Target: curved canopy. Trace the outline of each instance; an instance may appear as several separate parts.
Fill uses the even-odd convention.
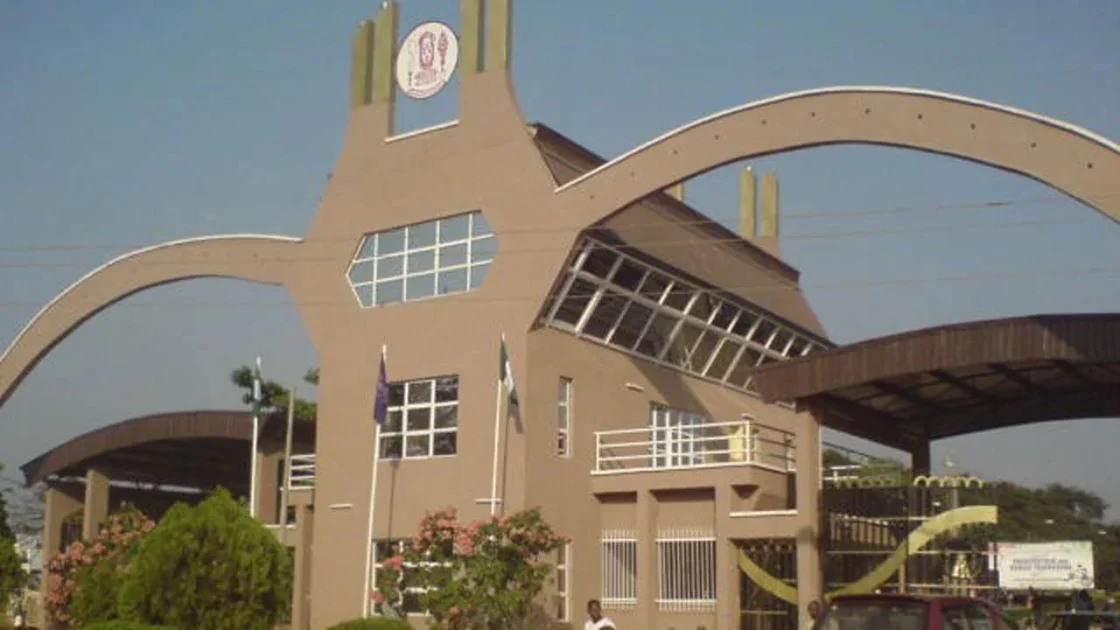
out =
[[[972,322],[922,329],[861,342],[758,369],[754,383],[765,401],[797,402],[823,410],[826,425],[871,440],[906,449],[927,441],[998,428],[1052,420],[1120,416],[1120,314],[1088,314],[1080,315],[1044,315]]]
[[[89,468],[99,468],[115,480],[140,482],[189,487],[206,487],[221,485],[234,490],[246,485],[249,477],[250,442],[252,435],[252,414],[244,411],[189,411],[151,415],[127,420],[86,433],[61,444],[21,466],[27,484],[31,485],[54,476],[64,477],[83,476]],[[311,444],[315,439],[306,434],[309,427],[299,427],[295,437],[298,444]],[[267,434],[270,428],[266,425],[262,432]]]

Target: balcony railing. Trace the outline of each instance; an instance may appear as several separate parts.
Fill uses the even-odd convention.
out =
[[[747,420],[733,422],[654,426],[597,432],[595,436],[595,466],[592,473],[598,475],[673,470],[681,470],[736,466],[755,466],[784,473],[795,472],[795,449],[793,433]]]
[[[316,477],[316,458],[315,454],[304,454],[300,455],[292,455],[290,459],[288,481],[288,490],[296,491],[301,490],[310,490],[314,488]]]

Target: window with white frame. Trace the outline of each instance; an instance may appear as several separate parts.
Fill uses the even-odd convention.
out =
[[[652,435],[651,454],[653,458],[653,466],[657,468],[668,468],[694,465],[702,463],[705,451],[708,446],[703,427],[707,422],[707,417],[702,414],[655,404],[651,408],[651,421]]]
[[[556,566],[556,617],[558,621],[565,622],[570,620],[571,543],[566,543],[557,549]]]
[[[485,281],[497,249],[497,241],[490,226],[481,212],[477,211],[446,218],[419,223],[365,235],[348,271],[348,279],[362,307],[371,307],[429,298],[475,290]]]
[[[562,457],[570,456],[571,443],[572,403],[573,380],[566,377],[559,378],[558,395],[557,438],[557,454]]]
[[[457,453],[457,438],[459,387],[458,376],[446,376],[390,384],[388,416],[380,434],[380,457],[384,459],[417,459],[452,456]]]
[[[656,542],[658,558],[658,605],[661,610],[675,612],[704,612],[713,610],[716,602],[716,540],[711,531],[685,529],[659,532]]]
[[[386,603],[398,613],[412,615],[428,615],[422,603],[422,596],[428,592],[430,588],[420,584],[416,577],[416,566],[410,563],[405,563],[402,567],[402,571],[398,577],[399,595],[396,601]],[[384,581],[388,579],[383,568],[383,561],[401,553],[401,545],[408,543],[404,540],[396,540],[383,539],[375,541],[373,565],[374,569],[374,588],[384,585]]]
[[[753,391],[753,371],[759,366],[805,355],[829,343],[780,322],[778,318],[734,295],[684,278],[682,273],[595,239],[585,239],[543,318],[547,325],[655,362],[739,390]]]
[[[601,591],[601,603],[604,608],[627,608],[635,606],[637,602],[637,539],[636,532],[630,531],[609,530],[603,532],[601,543],[602,578]]]

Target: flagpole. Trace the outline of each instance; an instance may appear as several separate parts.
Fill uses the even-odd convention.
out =
[[[376,582],[373,575],[374,529],[374,521],[380,453],[380,442],[381,422],[375,420],[373,465],[372,466],[367,531],[367,538],[362,617],[369,617],[372,588],[376,587]],[[381,357],[381,366],[386,362],[387,348],[383,343]],[[375,394],[374,403],[376,416],[377,395]],[[380,365],[378,374],[380,380]]]
[[[496,397],[494,427],[494,438],[492,472],[491,489],[489,498],[490,508],[490,516],[492,517],[496,514],[498,498],[497,493],[500,435],[503,379],[502,374],[504,364],[500,364],[498,378],[496,384]],[[504,333],[501,334],[501,344],[504,344]]]
[[[257,518],[257,483],[259,424],[259,415],[261,392],[260,376],[261,364],[261,356],[256,356],[256,371],[253,376],[253,395],[254,399],[252,425],[251,450],[250,491],[249,501],[250,514],[253,518]]]

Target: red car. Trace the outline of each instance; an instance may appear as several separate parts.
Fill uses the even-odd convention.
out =
[[[814,626],[814,630],[1012,630],[1015,626],[1005,620],[999,608],[986,601],[967,597],[911,595],[904,594],[839,595],[832,600]]]

